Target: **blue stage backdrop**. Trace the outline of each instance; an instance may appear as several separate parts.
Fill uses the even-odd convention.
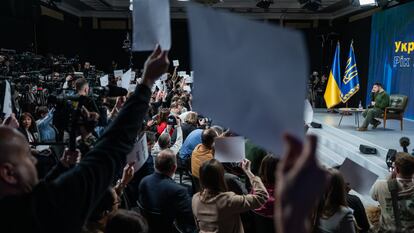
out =
[[[409,96],[408,106],[405,117],[409,119],[414,119],[414,12],[414,2],[396,7],[374,14],[372,20],[369,70],[367,103],[369,103],[369,95],[373,83],[378,82],[382,83],[386,91],[390,94],[403,94]]]

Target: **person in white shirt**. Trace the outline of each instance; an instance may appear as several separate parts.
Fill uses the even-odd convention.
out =
[[[155,158],[162,150],[169,149],[173,151],[176,156],[181,148],[183,141],[183,137],[181,125],[181,121],[179,117],[175,116],[176,122],[175,129],[177,132],[177,137],[175,142],[172,146],[171,143],[171,138],[173,127],[173,125],[168,125],[158,139],[157,143],[154,145],[151,151],[151,155]]]

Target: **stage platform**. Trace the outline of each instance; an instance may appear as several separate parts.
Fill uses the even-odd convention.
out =
[[[338,126],[341,116],[339,113],[327,113],[326,109],[314,109],[314,122],[322,124],[322,128],[318,129],[310,128],[308,132],[319,136],[318,156],[321,163],[328,166],[339,165],[347,158],[352,160],[376,174],[381,178],[386,178],[389,174],[385,160],[386,155],[389,149],[395,149],[398,151],[403,151],[399,144],[400,137],[408,137],[414,144],[414,122],[409,120],[404,120],[404,130],[400,131],[400,122],[393,120],[387,121],[387,127],[385,130],[382,123],[377,129],[363,132],[356,131],[357,126],[355,122],[355,115],[344,116],[340,126]],[[360,144],[363,144],[374,147],[378,150],[378,155],[367,155],[360,153],[359,148]],[[360,115],[360,123],[362,124],[364,118]],[[409,149],[414,148],[410,145]]]

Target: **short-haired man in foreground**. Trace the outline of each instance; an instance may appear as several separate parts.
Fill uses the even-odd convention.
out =
[[[139,204],[146,210],[143,212],[152,212],[159,213],[162,217],[154,219],[156,222],[152,221],[151,217],[147,218],[151,232],[172,232],[173,221],[177,220],[180,224],[191,228],[194,224],[191,206],[191,199],[188,193],[188,189],[174,181],[173,177],[177,168],[177,162],[175,153],[169,149],[161,151],[155,159],[155,167],[156,171],[151,175],[145,177],[141,182],[139,188]]]
[[[374,129],[378,127],[378,126],[382,123],[374,118],[379,117],[384,113],[385,108],[389,106],[389,102],[390,100],[389,96],[385,91],[380,83],[375,83],[373,86],[372,90],[373,100],[372,104],[373,108],[370,108],[363,112],[363,116],[365,119],[361,127],[356,130],[361,131],[367,131],[369,123],[370,124],[372,124],[372,128]]]
[[[113,181],[116,174],[120,172],[126,160],[126,155],[131,151],[149,105],[151,94],[151,88],[156,79],[166,72],[169,64],[166,51],[162,51],[158,45],[146,62],[142,85],[138,85],[134,93],[128,100],[117,117],[98,141],[94,149],[88,153],[77,166],[50,182],[38,182],[37,173],[35,167],[35,160],[30,153],[30,148],[24,137],[16,130],[0,126],[0,226],[1,232],[14,233],[29,232],[55,233],[80,232],[82,226],[91,212],[95,207],[104,192]],[[77,152],[69,152],[75,156]]]
[[[380,223],[380,232],[414,232],[414,184],[413,180],[414,170],[414,157],[407,153],[401,152],[396,155],[396,160],[394,164],[393,178],[389,180],[380,180],[375,183],[371,191],[372,193],[372,198],[380,203],[381,212]],[[393,189],[393,181],[397,191],[397,198],[399,217],[399,229],[397,229],[390,188]]]

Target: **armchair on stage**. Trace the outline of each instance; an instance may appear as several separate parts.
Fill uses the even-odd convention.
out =
[[[383,116],[384,128],[386,128],[386,121],[391,119],[396,120],[400,120],[401,128],[402,131],[403,129],[403,116],[407,106],[408,102],[408,97],[404,95],[390,95],[390,106],[385,109]]]

